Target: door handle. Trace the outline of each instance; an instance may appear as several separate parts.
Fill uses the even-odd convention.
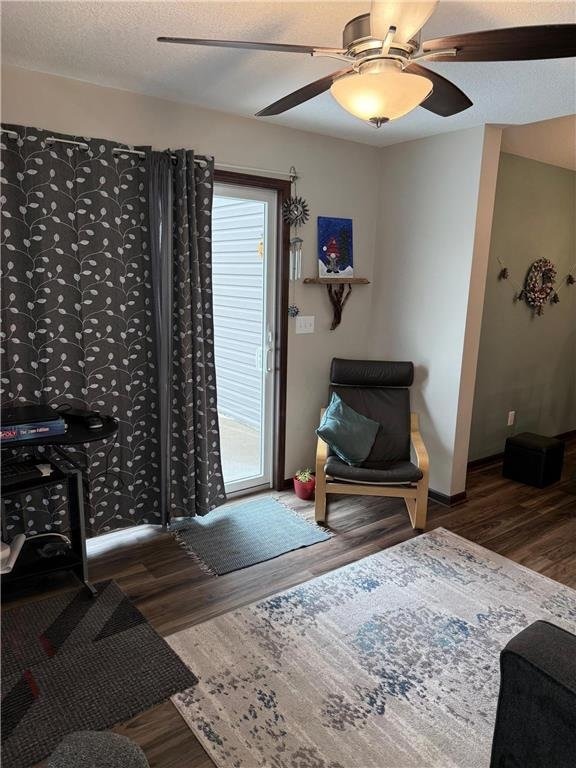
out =
[[[273,368],[270,364],[269,359],[270,352],[273,352],[274,348],[274,336],[271,330],[267,330],[267,341],[265,350],[266,358],[266,363],[265,372],[268,373],[272,372]]]
[[[267,347],[266,350],[266,365],[265,372],[270,373],[274,369],[270,366],[269,361],[269,353],[273,351],[271,347]]]

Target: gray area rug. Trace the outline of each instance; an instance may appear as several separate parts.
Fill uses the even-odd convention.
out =
[[[86,589],[68,592],[4,611],[2,615],[2,704],[1,719],[2,765],[11,768],[26,768],[42,759],[69,733],[79,730],[100,730],[127,719],[196,684],[196,678],[113,581],[97,583],[97,597],[91,597]]]
[[[166,639],[186,663],[193,664],[200,680],[196,687],[172,698],[175,704],[218,768],[488,768],[499,686],[499,653],[513,635],[540,618],[576,632],[576,592],[440,528],[282,593],[178,633]]]
[[[309,522],[270,496],[263,496],[246,502],[222,507],[205,516],[173,522],[171,529],[177,540],[200,564],[209,573],[220,575],[244,568],[273,558],[290,551],[328,540],[332,535],[321,527]]]

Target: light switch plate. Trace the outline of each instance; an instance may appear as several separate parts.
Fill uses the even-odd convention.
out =
[[[295,330],[296,334],[307,334],[314,333],[315,316],[297,316]]]

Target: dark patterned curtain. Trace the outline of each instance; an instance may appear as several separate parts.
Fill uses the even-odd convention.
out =
[[[157,374],[148,225],[148,184],[145,164],[137,155],[113,153],[116,143],[80,138],[88,149],[48,141],[49,132],[5,124],[1,138],[2,158],[2,405],[28,402],[91,408],[118,418],[120,425],[116,439],[92,443],[80,451],[90,484],[86,527],[91,535],[137,524],[160,522]],[[25,526],[30,533],[62,528],[63,503],[56,490],[51,499],[24,498]],[[18,530],[22,515],[6,510],[5,525],[12,534]],[[5,129],[15,132],[18,138],[11,138]]]
[[[213,158],[196,156],[191,151],[179,150],[171,157],[166,153],[150,152],[150,198],[154,237],[152,243],[153,270],[158,280],[156,295],[165,297],[156,301],[160,359],[171,360],[164,375],[160,374],[160,410],[170,415],[162,421],[160,443],[167,448],[163,453],[162,477],[166,478],[162,492],[164,519],[205,514],[226,500],[221,465],[213,333],[211,225],[214,176]],[[167,296],[172,304],[166,312]]]

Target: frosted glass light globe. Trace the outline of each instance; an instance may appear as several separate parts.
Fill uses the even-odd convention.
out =
[[[379,62],[377,67],[363,69],[358,73],[350,74],[335,81],[330,88],[332,95],[343,108],[360,119],[371,122],[378,127],[387,122],[403,116],[418,106],[429,96],[433,89],[432,82],[425,77],[404,72],[395,61]]]

